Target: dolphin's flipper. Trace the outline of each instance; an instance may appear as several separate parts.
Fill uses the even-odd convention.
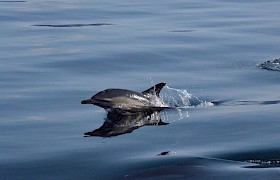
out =
[[[161,90],[166,84],[167,83],[163,82],[158,84],[157,84],[150,88],[142,92],[144,95],[154,94],[159,97],[159,94]]]

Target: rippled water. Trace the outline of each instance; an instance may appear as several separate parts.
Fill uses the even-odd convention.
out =
[[[262,63],[275,68],[278,62],[272,60],[279,58],[280,36],[279,1],[233,1],[229,0],[197,1],[146,1],[88,1],[30,1],[0,1],[0,48],[1,52],[0,77],[0,104],[1,122],[0,157],[1,179],[146,179],[226,179],[279,179],[280,175],[279,163],[280,157],[279,133],[280,81],[279,69],[263,68]],[[97,106],[81,105],[81,100],[89,98],[101,90],[109,88],[122,88],[141,92],[159,82],[166,82],[168,86],[163,89],[161,95],[162,99],[179,108],[168,109],[155,114],[142,114],[135,116],[112,116]]]
[[[259,67],[264,69],[276,71],[280,71],[280,59],[276,59],[274,60],[270,60],[260,63],[259,62]]]

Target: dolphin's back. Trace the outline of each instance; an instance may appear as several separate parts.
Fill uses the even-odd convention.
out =
[[[114,108],[122,108],[124,109],[134,107],[143,107],[150,106],[151,104],[147,98],[141,93],[139,93],[134,91],[123,89],[107,89],[105,90],[100,92],[93,96],[92,99],[98,101],[97,105],[98,104],[100,106],[108,106]],[[99,103],[102,102],[104,103]]]
[[[129,90],[123,89],[107,89],[105,90],[104,90],[98,93],[92,97],[92,99],[99,100],[107,100],[118,97],[122,97],[126,98],[125,97],[129,98],[137,96],[141,98],[145,98],[145,96],[141,93]]]

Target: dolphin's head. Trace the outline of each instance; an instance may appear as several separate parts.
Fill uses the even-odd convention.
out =
[[[91,104],[96,105],[105,109],[110,109],[112,105],[113,104],[109,101],[103,100],[98,100],[93,97],[94,98],[88,99],[81,101],[81,104]]]
[[[90,98],[92,99],[88,99],[81,101],[81,104],[93,104],[97,105],[98,102],[103,101],[108,101],[108,97],[109,99],[108,95],[110,94],[106,93],[107,90],[105,90],[100,92],[99,92],[93,96]]]
[[[111,92],[113,90],[108,89],[100,92],[99,92],[93,96],[92,95],[91,99],[88,99],[81,101],[81,104],[93,104],[101,107],[106,109],[112,107],[113,103],[114,104],[113,100],[114,102],[114,96],[115,98],[116,94]]]
[[[93,99],[87,99],[82,101],[81,100],[81,104],[93,104],[95,103],[91,100]]]

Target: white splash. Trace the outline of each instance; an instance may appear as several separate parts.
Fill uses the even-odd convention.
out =
[[[190,94],[187,90],[183,89],[177,89],[166,86],[162,91],[160,95],[164,103],[171,107],[178,108],[200,107],[206,107],[213,106],[213,103],[201,100],[197,97],[192,94]]]
[[[151,103],[152,104],[156,107],[171,107],[169,105],[164,102],[161,98],[156,96],[157,95],[153,95],[151,96],[150,94],[149,99]]]

